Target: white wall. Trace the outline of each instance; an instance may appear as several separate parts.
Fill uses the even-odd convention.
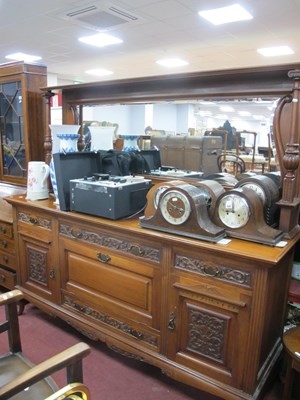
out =
[[[165,103],[165,104],[141,105],[107,105],[92,107],[84,107],[83,112],[83,120],[106,121],[119,124],[118,134],[144,135],[145,127],[149,125],[155,130],[163,130],[174,133],[188,134],[188,128],[196,128],[196,132],[201,135],[207,130],[219,128],[225,121],[216,118],[195,116],[192,105],[186,104]],[[270,133],[270,126],[268,122],[264,123],[260,121],[235,120],[233,117],[231,121],[229,118],[230,125],[240,131],[245,130],[258,133],[257,138],[257,146],[268,146],[268,133]],[[61,109],[52,109],[52,124],[60,124],[61,113]],[[252,137],[248,135],[247,140],[248,144],[252,146]]]

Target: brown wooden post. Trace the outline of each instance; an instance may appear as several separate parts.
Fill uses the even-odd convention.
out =
[[[286,97],[281,100],[277,114],[274,119],[275,139],[279,148],[284,149],[284,154],[282,158],[281,168],[282,180],[282,197],[278,204],[281,208],[279,228],[286,233],[287,238],[292,238],[300,231],[299,222],[299,207],[300,203],[299,186],[299,133],[300,125],[299,127],[300,99],[300,70],[293,70],[288,73],[289,77],[294,79],[294,84],[292,97]],[[286,114],[290,116],[290,124],[282,123],[282,120],[287,122]]]
[[[44,96],[46,100],[46,104],[45,123],[45,131],[44,142],[45,158],[45,162],[49,165],[51,160],[52,154],[52,141],[51,130],[49,126],[51,123],[51,98],[55,95],[54,93],[50,91],[45,91]]]

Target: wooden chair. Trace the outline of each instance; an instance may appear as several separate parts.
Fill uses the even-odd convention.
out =
[[[287,400],[291,399],[292,391],[292,387],[296,373],[300,374],[300,326],[289,329],[283,336],[283,343],[287,358],[287,368],[285,378],[283,397],[283,400]]]
[[[80,382],[83,382],[82,359],[90,353],[90,347],[86,344],[82,342],[74,345],[62,352],[39,364],[34,366],[22,353],[21,339],[19,326],[18,313],[18,304],[23,298],[23,293],[19,290],[14,290],[6,293],[0,294],[0,306],[5,307],[5,315],[4,320],[0,324],[0,334],[7,333],[9,350],[7,353],[0,355],[0,399],[3,400],[9,399],[14,400],[42,400],[47,398],[47,400],[62,399],[77,399],[75,398],[89,400],[89,390]],[[57,392],[58,388],[50,376],[51,375],[61,369],[66,369],[67,381],[68,385],[64,388]],[[78,397],[69,397],[74,395]]]
[[[233,153],[226,153],[218,156],[217,161],[219,172],[225,172],[235,175],[233,176],[237,176],[237,174],[241,174],[245,172],[246,168],[245,166],[245,162],[241,158],[237,156]]]

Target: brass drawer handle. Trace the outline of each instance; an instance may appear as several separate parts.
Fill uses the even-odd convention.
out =
[[[211,263],[204,264],[206,265],[201,266],[201,270],[205,275],[213,277],[217,277],[220,273],[219,269],[215,266],[210,264]]]
[[[2,225],[0,229],[3,234],[7,233],[6,232],[6,226],[4,225]]]
[[[29,219],[30,223],[33,223],[31,224],[36,225],[38,223],[38,219],[34,217],[30,217]]]
[[[3,247],[3,248],[7,248],[8,244],[7,240],[2,240],[1,243]]]
[[[56,269],[52,268],[49,273],[50,280],[51,279],[55,279],[56,275],[55,270]]]
[[[138,331],[131,328],[129,332],[131,335],[137,339],[142,340],[144,338],[144,334],[143,333]]]
[[[174,313],[172,312],[170,315],[168,323],[168,329],[172,331],[174,331],[176,328],[175,322],[175,318],[176,318]]]
[[[0,281],[4,283],[6,280],[6,276],[2,274],[0,276]]]
[[[102,262],[103,263],[108,263],[111,259],[112,258],[108,255],[101,253],[97,253],[97,257],[98,261]]]
[[[144,248],[142,248],[138,245],[135,244],[130,247],[130,251],[133,255],[138,256],[143,256],[145,255],[145,251]]]
[[[73,230],[72,228],[71,231],[71,235],[75,238],[79,239],[82,238],[83,235],[82,232]]]

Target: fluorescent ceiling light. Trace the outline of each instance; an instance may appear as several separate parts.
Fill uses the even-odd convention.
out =
[[[230,106],[222,106],[218,109],[220,109],[220,111],[225,112],[234,112],[234,108]]]
[[[212,114],[212,112],[210,111],[206,111],[202,110],[204,111],[198,111],[197,114],[201,116],[211,116]]]
[[[103,47],[115,44],[118,44],[123,42],[124,41],[120,39],[108,34],[103,33],[100,33],[93,35],[79,38],[78,40],[81,42],[98,47]]]
[[[253,115],[253,119],[257,120],[261,120],[265,119],[264,115]]]
[[[156,61],[156,63],[162,66],[171,68],[176,67],[188,65],[189,64],[185,61],[181,59],[173,58],[169,59],[164,59]]]
[[[251,113],[247,111],[240,111],[237,113],[241,116],[251,116]]]
[[[199,104],[206,105],[215,105],[216,103],[212,101],[199,101]]]
[[[85,71],[85,73],[96,76],[105,76],[113,74],[113,72],[109,70],[99,68],[97,69],[93,69]]]
[[[273,46],[275,47],[270,47],[257,49],[258,52],[264,56],[267,57],[277,56],[284,55],[294,54],[294,51],[290,48],[287,46]]]
[[[238,4],[234,4],[229,6],[210,10],[200,11],[198,14],[210,22],[215,25],[219,25],[227,23],[239,21],[244,20],[248,20],[253,18],[251,14],[249,13],[242,7]]]
[[[36,61],[41,60],[42,57],[38,56],[31,55],[20,52],[19,52],[17,53],[16,53],[5,56],[5,58],[14,60],[28,62],[32,62]]]

